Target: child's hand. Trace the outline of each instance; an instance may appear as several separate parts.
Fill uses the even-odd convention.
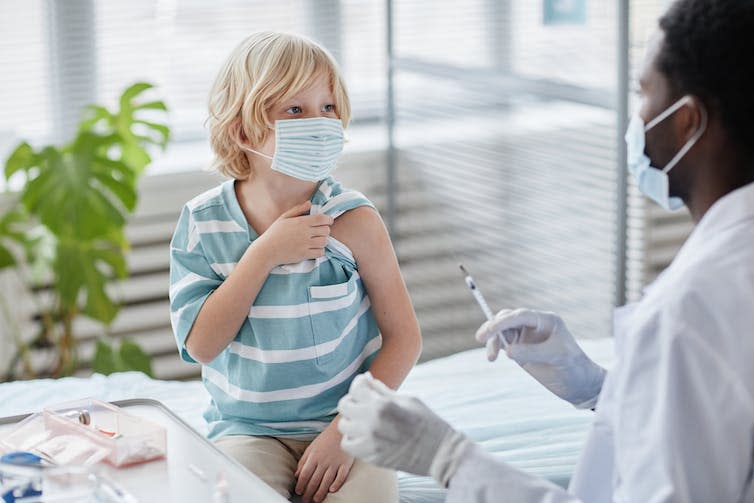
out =
[[[281,215],[260,237],[257,241],[257,246],[263,247],[272,267],[282,264],[297,263],[307,259],[313,259],[323,256],[327,238],[330,234],[330,227],[335,220],[331,217],[323,214],[309,215],[304,215],[311,208],[311,202],[307,201],[292,208]]]
[[[355,459],[346,453],[340,448],[341,436],[336,425],[335,420],[309,445],[300,459],[296,473],[297,480],[295,492],[301,496],[304,503],[314,502],[319,503],[323,501],[329,492],[337,492],[346,480]]]

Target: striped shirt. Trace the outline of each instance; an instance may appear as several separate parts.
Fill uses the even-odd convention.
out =
[[[209,422],[209,438],[233,434],[312,437],[325,428],[334,417],[338,400],[346,394],[352,378],[366,370],[381,346],[381,337],[352,253],[343,243],[329,236],[324,257],[276,267],[268,275],[237,335],[221,353],[202,368],[202,380],[213,398],[204,418]],[[247,222],[235,194],[233,179],[190,200],[183,208],[171,244],[170,298],[172,326],[181,356],[185,361],[196,362],[186,351],[185,340],[204,302],[232,271],[247,248],[259,236]],[[324,213],[336,218],[348,210],[363,206],[374,207],[361,193],[343,188],[333,177],[322,181],[312,198],[312,213]]]

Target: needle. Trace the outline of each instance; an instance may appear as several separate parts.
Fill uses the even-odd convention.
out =
[[[477,287],[474,280],[462,264],[458,264],[465,277],[465,282],[484,314],[487,320],[491,320],[495,317],[493,313],[482,294]],[[486,342],[487,354],[489,360],[491,361],[496,358],[498,350],[498,344],[502,343],[503,347],[507,347],[507,342],[504,337],[500,336],[490,337]]]

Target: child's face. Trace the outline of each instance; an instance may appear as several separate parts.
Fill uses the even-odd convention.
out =
[[[338,113],[332,93],[328,76],[324,73],[314,81],[311,86],[286,99],[272,106],[268,113],[268,117],[273,123],[278,120],[299,119],[322,117],[338,119]],[[275,135],[271,130],[260,146],[256,146],[257,150],[269,156],[275,151]],[[257,155],[253,162],[256,167],[267,166],[272,162]]]
[[[296,119],[320,117],[338,118],[338,113],[330,86],[329,76],[323,73],[314,81],[312,85],[293,96],[273,106],[269,113],[269,117],[273,122],[277,120]]]

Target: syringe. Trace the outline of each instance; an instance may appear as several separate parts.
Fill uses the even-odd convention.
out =
[[[462,264],[458,264],[464,275],[465,282],[484,314],[487,320],[491,320],[495,317],[493,313],[482,294],[477,287],[474,280]],[[507,346],[507,342],[504,337],[500,336],[488,338],[486,345],[488,360],[492,361],[496,358],[499,350],[499,343],[505,348]]]

